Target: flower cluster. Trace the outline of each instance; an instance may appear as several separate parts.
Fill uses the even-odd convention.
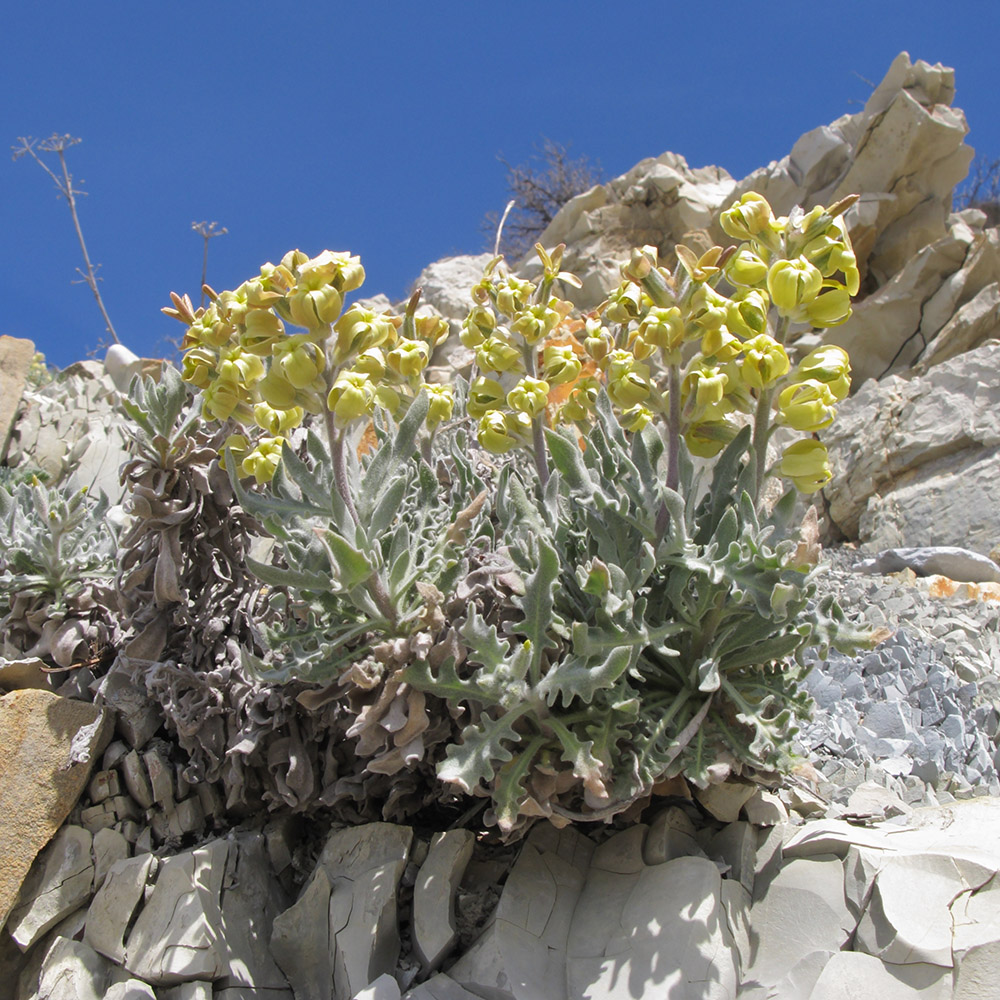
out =
[[[366,275],[358,257],[345,252],[325,251],[312,259],[296,249],[286,254],[278,265],[264,264],[259,274],[234,290],[218,293],[205,286],[212,304],[195,312],[189,298],[172,294],[173,307],[162,310],[188,326],[184,340],[183,379],[204,391],[204,412],[213,419],[240,423],[242,432],[231,435],[222,447],[240,461],[240,472],[262,484],[273,478],[287,434],[303,422],[305,413],[323,414],[341,431],[353,422],[370,417],[377,405],[397,414],[424,387],[432,398],[427,419],[430,428],[450,418],[455,401],[450,385],[426,385],[422,377],[435,346],[448,334],[447,322],[435,316],[416,316],[416,295],[403,318],[353,305],[344,311],[344,296],[360,287]]]
[[[532,424],[543,419],[555,385],[564,385],[553,420],[579,424],[582,431],[590,424],[599,391],[603,385],[625,430],[635,431],[660,418],[694,455],[713,458],[738,433],[741,414],[755,414],[755,445],[763,447],[775,422],[810,435],[833,422],[836,404],[850,391],[849,360],[843,348],[822,346],[793,367],[784,344],[791,322],[826,328],[846,322],[860,281],[857,263],[842,216],[855,198],[777,219],[763,196],[749,192],[721,216],[724,231],[742,243],[730,248],[713,247],[699,256],[683,244],[676,247],[678,266],[673,273],[660,264],[655,246],[636,249],[621,270],[622,282],[582,325],[581,337],[567,337],[560,327],[566,305],[549,297],[549,288],[509,277],[492,261],[482,282],[472,290],[476,303],[465,322],[462,341],[475,350],[481,375],[473,383],[468,412],[479,420],[479,442],[495,453],[530,441]],[[787,446],[777,470],[803,492],[818,491],[831,477],[825,446],[810,437]],[[557,277],[558,264],[543,256],[546,279]],[[506,327],[499,324],[498,311],[511,317]]]

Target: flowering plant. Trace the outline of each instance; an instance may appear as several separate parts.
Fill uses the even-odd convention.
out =
[[[818,491],[831,476],[825,449],[812,433],[829,424],[850,386],[847,354],[828,345],[793,363],[787,340],[792,322],[825,328],[847,320],[860,277],[842,214],[855,199],[777,219],[762,196],[750,193],[722,214],[722,227],[739,245],[697,253],[681,245],[671,272],[651,246],[635,250],[604,304],[582,318],[555,291],[577,280],[561,270],[563,247],[538,251],[542,267],[537,282],[516,276],[496,257],[475,287],[460,339],[476,356],[472,382],[431,383],[424,378],[435,347],[450,333],[445,320],[417,314],[418,292],[401,318],[343,302],[365,277],[358,257],[327,251],[313,258],[295,250],[232,292],[214,293],[205,311],[176,295],[170,313],[187,324],[183,377],[202,391],[207,416],[239,423],[220,454],[239,501],[277,540],[273,563],[247,562],[285,615],[267,656],[244,661],[264,677],[316,681],[354,719],[347,731],[371,774],[430,767],[453,790],[488,798],[487,819],[512,836],[540,815],[556,823],[614,817],[678,772],[701,785],[733,773],[762,776],[790,765],[794,718],[809,710],[799,686],[806,648],[859,642],[832,599],[819,600],[793,526],[796,492]],[[779,426],[797,435],[768,468],[768,443]],[[774,505],[765,504],[765,481],[775,473],[793,486]]]

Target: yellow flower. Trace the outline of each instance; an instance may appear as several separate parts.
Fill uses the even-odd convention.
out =
[[[336,357],[338,361],[343,361],[370,348],[394,343],[396,339],[396,327],[391,318],[384,314],[379,314],[355,304],[350,307],[336,323],[334,328],[337,334]]]
[[[300,425],[304,417],[304,412],[302,408],[297,406],[282,410],[276,409],[265,402],[260,402],[253,407],[254,419],[258,427],[275,435],[284,433]]]
[[[478,349],[476,356],[477,363],[482,370],[496,372],[505,372],[517,370],[523,370],[521,351],[507,340],[506,336],[500,331],[504,328],[498,328],[495,334],[485,339]]]
[[[497,283],[496,290],[496,298],[497,308],[506,315],[512,316],[526,308],[528,302],[536,287],[532,282],[509,276]]]
[[[586,421],[596,405],[600,390],[600,383],[594,376],[588,376],[579,380],[571,391],[569,397],[559,410],[558,419],[562,421],[581,422]]]
[[[324,370],[326,361],[322,349],[303,335],[288,338],[275,346],[273,354],[275,362],[289,383],[297,388],[305,388],[311,385]]]
[[[430,346],[424,341],[400,339],[386,357],[387,366],[399,375],[406,377],[419,375],[430,361]]]
[[[803,316],[799,317],[807,320],[813,327],[822,328],[827,328],[842,324],[851,316],[851,299],[847,289],[839,286],[821,292],[818,296],[804,306],[802,310]]]
[[[271,370],[255,387],[257,392],[263,400],[276,409],[288,409],[297,404],[298,394],[296,388],[273,366]]]
[[[219,451],[219,464],[223,470],[228,471],[225,455],[227,450],[231,452],[236,460],[241,461],[243,456],[247,454],[250,449],[249,442],[245,435],[241,434],[234,434],[227,437]]]
[[[741,343],[724,325],[720,327],[706,331],[702,338],[701,345],[702,354],[707,358],[713,358],[720,363],[732,360],[738,357],[742,349]]]
[[[711,458],[720,453],[736,434],[736,428],[725,420],[706,420],[692,425],[685,434],[685,442],[690,453],[700,458]]]
[[[318,288],[298,287],[287,296],[286,307],[292,322],[311,330],[323,328],[336,321],[340,315],[343,305],[343,295],[339,290],[329,285]]]
[[[428,427],[432,429],[441,423],[451,418],[454,407],[454,394],[451,386],[444,384],[433,384],[423,383],[421,388],[428,393],[428,411],[426,419]]]
[[[768,266],[749,246],[744,245],[728,260],[725,266],[725,273],[727,278],[733,285],[745,287],[753,287],[762,283],[766,278],[768,271]]]
[[[373,412],[376,400],[376,388],[367,374],[347,371],[339,374],[327,397],[327,408],[334,413],[335,422],[338,427],[343,427],[352,421],[369,415]]]
[[[784,347],[767,334],[761,334],[749,340],[743,345],[744,355],[741,364],[741,375],[746,384],[757,389],[764,389],[789,371],[790,363]]]
[[[271,480],[281,459],[282,444],[285,440],[281,437],[261,438],[255,449],[248,454],[241,462],[241,470],[248,476],[252,475],[259,486]]]
[[[823,487],[833,476],[829,466],[827,449],[821,442],[811,439],[806,439],[795,442],[785,448],[779,469],[781,475],[790,479],[799,491],[805,493],[814,493]]]
[[[240,343],[244,350],[254,355],[265,357],[270,355],[275,344],[280,340],[284,333],[284,327],[280,319],[268,309],[252,309],[247,312],[245,320],[245,327],[240,336]]]
[[[583,366],[570,345],[555,345],[551,344],[544,347],[542,368],[545,379],[551,384],[561,384],[573,381],[580,373]]]
[[[837,402],[848,397],[850,389],[850,360],[846,350],[836,345],[823,345],[813,351],[800,361],[796,369],[796,375],[802,380],[815,380],[826,384]]]
[[[480,376],[475,379],[470,387],[466,408],[469,415],[475,418],[480,418],[490,411],[498,409],[505,400],[505,392],[500,382],[484,376]]]
[[[460,337],[462,344],[469,349],[474,349],[482,344],[485,339],[492,334],[496,327],[496,316],[493,310],[487,306],[474,306],[463,322]]]
[[[646,407],[641,405],[636,405],[619,413],[618,418],[620,424],[624,430],[631,432],[636,432],[640,431],[649,424],[653,416],[652,412]]]
[[[814,379],[807,380],[787,386],[778,397],[779,421],[799,431],[814,432],[831,425],[835,417],[835,397],[827,384]]]
[[[721,225],[726,234],[736,239],[749,239],[768,229],[773,219],[771,207],[763,196],[751,191],[746,193],[729,209],[721,213],[720,220]]]
[[[769,268],[767,279],[767,286],[772,301],[782,315],[791,315],[797,311],[799,307],[810,302],[817,297],[822,287],[823,281],[822,274],[816,267],[803,257],[799,257],[793,260],[779,260]]]
[[[531,432],[531,419],[526,413],[504,413],[498,410],[493,410],[485,414],[480,420],[477,436],[479,443],[488,451],[498,454],[503,454],[526,441]]]
[[[548,401],[549,384],[545,381],[525,375],[507,395],[506,400],[512,410],[535,417],[545,411]]]
[[[674,351],[680,347],[684,338],[684,322],[680,309],[676,307],[660,308],[653,306],[639,324],[637,336],[647,344],[668,351]]]

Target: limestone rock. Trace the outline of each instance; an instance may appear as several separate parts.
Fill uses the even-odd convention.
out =
[[[19,408],[28,373],[35,353],[35,345],[30,340],[3,335],[0,338],[0,462],[4,461]]]
[[[871,559],[864,560],[853,567],[863,573],[893,573],[909,568],[920,576],[940,575],[956,581],[977,583],[986,582],[1000,582],[1000,567],[989,557],[955,546],[900,548],[883,550]]]
[[[154,886],[128,935],[123,966],[136,976],[154,985],[168,985],[190,979],[216,979],[225,974],[228,965],[220,898],[229,847],[224,840],[216,840],[200,848],[162,859]]]
[[[939,966],[913,963],[902,965],[891,964],[858,952],[839,952],[830,956],[808,996],[810,1000],[854,1000],[861,997],[883,1000],[950,1000],[952,995],[950,971]]]
[[[688,815],[680,807],[670,806],[660,811],[651,821],[643,846],[643,859],[646,865],[662,864],[677,857],[688,856],[707,856],[695,838],[696,830]]]
[[[404,1000],[482,1000],[477,995],[466,990],[462,987],[449,976],[443,973],[439,973],[430,979],[408,991],[405,995]]]
[[[837,421],[820,436],[828,446],[834,477],[825,489],[831,518],[846,535],[881,548],[956,545],[985,554],[1000,536],[1000,508],[993,502],[996,477],[1000,461],[1000,342],[994,341],[931,368],[926,375],[908,379],[892,375],[879,383],[867,382],[856,395],[840,404]]]
[[[19,690],[0,698],[0,840],[4,845],[4,863],[0,868],[0,927],[5,922],[25,876],[39,851],[62,824],[87,782],[91,769],[90,756],[102,750],[109,728],[98,709],[90,704],[64,699],[43,690]]]
[[[715,818],[725,823],[735,822],[739,817],[740,811],[744,805],[756,791],[756,785],[727,781],[716,784],[711,784],[703,789],[696,789],[695,796],[698,802]]]
[[[134,978],[130,978],[124,981],[116,983],[109,987],[104,996],[104,1000],[157,1000],[156,994],[150,986]]]
[[[848,909],[844,891],[844,873],[839,857],[822,855],[809,859],[795,859],[785,864],[767,887],[763,897],[756,901],[751,912],[752,933],[756,940],[753,964],[744,977],[744,983],[750,982],[772,988],[789,973],[800,957],[815,951],[835,952],[845,945],[854,930],[855,922]]]
[[[452,948],[457,937],[454,909],[455,893],[472,854],[475,838],[471,831],[458,829],[436,834],[431,840],[428,856],[421,866],[414,887],[412,929],[415,951],[426,969],[434,970]]]
[[[420,302],[431,306],[447,319],[459,322],[464,319],[472,307],[471,288],[482,279],[484,267],[492,258],[492,254],[485,253],[477,255],[463,255],[445,258],[428,265],[414,282],[414,288],[422,288]]]
[[[906,854],[887,858],[876,876],[868,905],[858,925],[856,948],[892,964],[926,963],[948,967],[952,966],[952,904],[965,893],[982,888],[993,874],[963,865],[943,854]]]
[[[98,891],[103,884],[111,866],[118,861],[127,859],[129,855],[129,846],[128,842],[122,833],[114,829],[103,829],[94,834],[93,841],[94,871],[94,892]]]
[[[84,943],[64,938],[57,938],[46,954],[42,966],[37,995],[38,1000],[104,1000],[107,989],[111,982],[114,966]]]
[[[924,372],[934,365],[979,346],[990,339],[996,339],[1000,333],[1000,283],[994,282],[981,290],[969,301],[963,304],[951,317],[937,335],[920,354],[916,367],[918,371]]]
[[[401,994],[398,984],[392,975],[386,973],[381,975],[368,986],[356,993],[352,1000],[400,1000]]]
[[[84,938],[88,945],[119,965],[124,963],[126,958],[125,936],[156,874],[159,862],[151,853],[142,856],[118,861],[112,865],[103,884],[97,892],[88,910]]]
[[[93,885],[94,867],[91,855],[92,835],[79,826],[67,825],[62,827],[36,860],[21,887],[18,900],[11,910],[7,920],[7,929],[22,949],[27,950],[48,930],[65,917],[81,907],[89,900]]]
[[[331,997],[352,997],[384,973],[394,973],[399,953],[395,891],[408,859],[412,832],[409,828],[386,823],[373,823],[334,832],[325,845],[311,877],[297,902],[274,919],[270,951],[295,992],[297,1000],[326,1000]]]
[[[744,812],[749,822],[755,826],[764,827],[775,826],[788,820],[788,812],[778,796],[774,793],[759,787],[744,805]]]

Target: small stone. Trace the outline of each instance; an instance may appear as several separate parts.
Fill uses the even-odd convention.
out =
[[[744,813],[748,821],[755,826],[764,827],[774,826],[787,821],[789,814],[777,794],[766,789],[758,788],[743,806]]]
[[[469,992],[448,975],[441,972],[430,979],[408,991],[405,995],[404,1000],[483,1000],[477,994]]]
[[[178,838],[190,833],[199,833],[204,829],[205,819],[200,800],[195,796],[183,800],[177,803],[174,811],[170,814],[168,826],[170,834]]]
[[[695,798],[712,816],[724,823],[735,822],[739,817],[740,810],[757,789],[755,785],[728,781],[717,784],[710,784],[706,789],[695,789]]]
[[[129,858],[129,845],[127,840],[121,832],[111,829],[106,829],[97,832],[94,836],[92,849],[94,861],[94,892],[98,891],[103,884],[109,870],[114,863]]]
[[[154,749],[143,754],[143,760],[149,779],[154,802],[158,804],[168,813],[174,812],[174,787],[171,767],[162,754]]]
[[[669,806],[657,813],[651,822],[642,849],[643,862],[648,865],[661,864],[678,857],[689,856],[706,857],[705,852],[695,838],[696,831],[693,823],[685,811],[678,806]]]
[[[9,933],[23,950],[27,950],[48,930],[65,917],[85,904],[90,897],[93,883],[94,868],[91,856],[93,838],[89,832],[78,826],[67,825],[62,828],[36,860],[24,881],[17,902],[11,910],[7,923]]]
[[[729,824],[715,834],[708,843],[706,854],[711,858],[721,858],[728,866],[732,877],[741,883],[749,893],[753,894],[756,859],[756,839],[753,827],[748,822],[738,821]]]
[[[109,797],[119,795],[121,790],[119,776],[117,770],[101,770],[92,777],[87,789],[87,793],[94,804],[102,802]]]
[[[147,773],[138,752],[134,748],[126,754],[122,761],[122,771],[126,787],[129,793],[142,809],[148,809],[152,807],[154,802],[153,794]]]
[[[104,996],[104,1000],[158,1000],[151,986],[131,977],[124,981],[113,984],[107,990]]]
[[[851,794],[847,804],[847,815],[861,817],[870,817],[877,820],[897,816],[909,815],[913,810],[897,796],[878,783],[869,781],[862,784]]]
[[[158,993],[159,1000],[213,1000],[213,986],[211,982],[201,981],[192,981],[169,987],[161,987]],[[261,998],[261,1000],[267,1000],[267,998]]]
[[[474,833],[467,830],[453,830],[435,835],[431,840],[427,858],[421,866],[414,888],[412,929],[414,948],[425,969],[434,970],[452,948],[457,937],[454,908],[455,893],[471,857],[475,841]]]

